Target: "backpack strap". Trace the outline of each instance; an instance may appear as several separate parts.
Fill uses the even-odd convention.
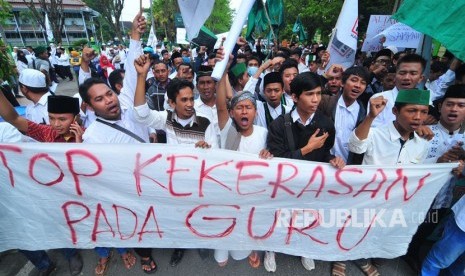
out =
[[[294,139],[292,131],[292,123],[291,112],[284,114],[284,123],[286,135],[288,142],[289,147],[291,151],[294,151],[296,148]]]

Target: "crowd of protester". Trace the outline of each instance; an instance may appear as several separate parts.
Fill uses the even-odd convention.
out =
[[[437,214],[439,221],[426,221],[420,225],[404,258],[414,270],[425,275],[438,275],[439,271],[448,267],[463,274],[465,243],[465,198],[454,204],[453,192],[456,184],[463,175],[465,130],[465,65],[448,51],[440,58],[433,56],[430,63],[411,50],[383,49],[376,53],[358,52],[353,66],[347,68],[331,62],[331,56],[325,47],[317,43],[306,46],[292,43],[286,47],[275,44],[267,50],[259,38],[253,44],[240,37],[231,55],[224,76],[217,81],[211,77],[216,62],[225,58],[223,48],[210,49],[206,47],[165,49],[162,45],[153,48],[142,44],[140,38],[145,29],[145,19],[139,14],[134,20],[129,46],[102,47],[100,52],[87,46],[79,51],[58,46],[17,49],[13,52],[19,77],[8,80],[11,87],[3,86],[0,96],[0,116],[12,125],[1,123],[3,142],[26,141],[25,135],[39,142],[105,143],[146,143],[189,144],[196,147],[225,149],[256,154],[261,158],[279,157],[329,163],[336,168],[343,168],[346,164],[385,165],[455,162],[461,164],[451,172],[449,181],[438,194],[427,215]],[[277,268],[274,252],[214,250],[214,257],[220,266],[227,265],[229,255],[236,260],[247,259],[252,268],[257,268],[263,263],[267,271],[274,272]],[[56,266],[44,251],[22,251],[44,276],[53,272]],[[50,89],[59,79],[78,80],[79,92],[73,97],[52,95]],[[157,265],[150,249],[137,248],[133,251],[139,255],[142,268],[145,272],[156,272]],[[78,275],[82,268],[82,259],[77,249],[62,249],[69,262],[71,275]],[[109,265],[112,248],[95,248],[99,260],[94,272],[103,276]],[[383,260],[362,259],[353,262],[368,276],[380,275],[376,267],[383,265]],[[428,237],[438,228],[440,221],[446,221],[444,234],[425,258],[422,250],[429,244]],[[19,116],[11,105],[18,105],[15,96],[28,98],[33,103],[27,107],[25,118]],[[132,249],[116,248],[128,270],[136,264]],[[345,275],[345,262],[332,263],[332,276]],[[183,258],[184,249],[174,249],[170,264],[175,267]],[[315,262],[303,253],[302,264],[308,271],[315,268]],[[424,76],[427,64],[430,72],[428,78]],[[201,255],[206,249],[199,249]]]

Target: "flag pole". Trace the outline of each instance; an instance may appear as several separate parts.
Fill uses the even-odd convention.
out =
[[[216,80],[220,80],[223,74],[226,69],[227,64],[229,60],[229,56],[234,48],[236,44],[237,39],[241,33],[243,25],[248,16],[249,13],[254,3],[254,0],[243,0],[241,5],[238,10],[234,20],[230,29],[229,35],[226,38],[224,45],[224,59],[216,63],[213,71],[211,77]]]
[[[156,36],[155,27],[154,17],[153,15],[152,2],[154,1],[150,0],[150,8],[151,24],[152,24],[151,27],[155,36]],[[158,44],[158,41],[157,42]]]
[[[265,3],[263,3],[263,0],[258,0],[261,1],[262,1],[264,8],[265,14],[269,24],[271,33],[272,33],[272,35],[277,42],[278,39],[275,34],[273,30],[273,27],[272,27],[270,18],[266,7]]]

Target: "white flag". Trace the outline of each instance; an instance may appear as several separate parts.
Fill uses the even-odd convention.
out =
[[[151,48],[156,49],[156,46],[158,42],[156,35],[154,31],[154,26],[152,25],[150,29],[150,33],[148,38],[148,42],[147,45],[153,47]]]
[[[352,66],[355,60],[355,55],[357,47],[358,31],[358,0],[345,0],[329,44],[330,60],[327,69],[332,64],[339,64],[346,68]]]
[[[178,5],[179,5],[184,24],[187,34],[188,40],[190,41],[198,36],[200,29],[211,14],[214,5],[214,1],[208,0],[178,0]]]
[[[52,30],[48,16],[48,14],[45,14],[45,20],[46,34],[49,42],[51,42],[55,39],[54,38]]]

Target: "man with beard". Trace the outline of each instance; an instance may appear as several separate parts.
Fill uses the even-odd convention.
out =
[[[123,87],[119,96],[109,87],[106,82],[98,78],[89,78],[91,74],[89,67],[89,63],[95,54],[91,49],[84,49],[83,56],[79,78],[82,83],[79,88],[79,94],[88,107],[94,111],[97,118],[87,129],[83,137],[83,143],[90,143],[124,144],[129,143],[147,143],[149,140],[149,131],[148,127],[135,121],[133,109],[134,103],[135,80],[137,75],[134,66],[128,66],[133,63],[136,55],[142,53],[142,46],[140,40],[141,34],[145,31],[146,21],[140,11],[133,20],[130,43],[128,52],[125,78],[123,80]],[[97,247],[95,250],[99,256],[99,260],[95,270],[95,275],[104,275],[110,264],[111,252],[111,248]],[[157,266],[151,255],[151,248],[135,248],[136,253],[141,256],[141,263],[143,271],[148,273],[156,270]],[[130,269],[135,265],[136,259],[129,249],[125,248],[116,248],[121,257],[126,269]]]

